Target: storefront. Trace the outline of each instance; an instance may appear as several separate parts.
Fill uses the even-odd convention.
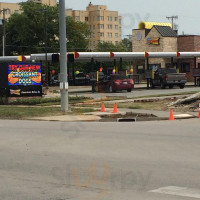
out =
[[[172,30],[172,27],[170,23],[143,22],[138,24],[138,29],[132,29],[132,51],[135,52],[200,52],[200,36],[196,35],[177,35],[176,31]],[[177,58],[149,58],[149,69],[155,70],[159,68],[167,68],[174,67],[180,72],[187,73],[188,81],[194,81],[194,75],[200,76],[200,57],[195,58],[190,58],[185,59]],[[134,73],[140,75],[140,79],[145,79],[145,72],[146,66],[145,60],[134,60],[133,63]]]

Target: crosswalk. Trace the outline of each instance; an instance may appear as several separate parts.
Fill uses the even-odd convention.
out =
[[[148,191],[150,192],[164,194],[174,195],[184,197],[198,198],[199,200],[200,196],[200,189],[189,188],[185,187],[172,186],[168,186],[166,187],[162,187],[154,190]]]

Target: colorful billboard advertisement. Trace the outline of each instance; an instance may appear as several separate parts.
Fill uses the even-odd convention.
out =
[[[12,64],[8,64],[8,85],[11,86],[34,86],[41,85],[41,64],[39,63],[10,63]]]

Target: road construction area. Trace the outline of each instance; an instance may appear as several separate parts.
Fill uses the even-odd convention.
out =
[[[92,93],[91,87],[71,87],[69,90],[69,95],[74,98],[82,97],[87,98],[81,102],[71,102],[69,107],[73,110],[74,109],[84,110],[81,115],[69,115],[69,113],[65,115],[57,116],[53,116],[35,117],[30,119],[52,120],[65,121],[124,121],[139,121],[160,120],[164,120],[169,119],[173,111],[174,119],[185,119],[198,117],[198,108],[199,110],[198,98],[188,103],[180,104],[173,104],[178,100],[187,98],[188,97],[199,92],[199,88],[190,85],[183,89],[178,88],[170,89],[152,89],[146,90],[144,84],[139,84],[141,85],[136,85],[135,89],[131,92],[127,92],[105,93]],[[59,96],[56,88],[50,88],[45,98]]]
[[[41,97],[19,98],[9,98],[6,103],[2,101],[2,105],[0,105],[0,119],[20,119],[56,121],[98,121],[102,122],[117,121],[136,121],[165,120],[170,118],[181,119],[185,119],[198,117],[198,111],[199,107],[198,102],[199,98],[196,98],[191,101],[184,103],[176,103],[177,101],[186,99],[192,95],[198,94],[200,88],[198,87],[189,86],[183,89],[176,88],[170,89],[146,89],[144,84],[138,84],[132,92],[128,92],[102,93],[92,93],[90,86],[74,87],[69,87],[69,110],[64,113],[60,111],[60,92],[58,87],[51,87],[47,89],[46,94]]]

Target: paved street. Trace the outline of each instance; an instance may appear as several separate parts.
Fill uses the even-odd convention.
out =
[[[195,91],[200,91],[200,87],[187,87],[183,89],[177,88],[179,87],[175,87],[172,89],[167,88],[165,89],[160,89],[159,87],[154,89],[150,89],[148,90],[144,88],[140,88],[140,87],[136,85],[136,89],[133,89],[132,92],[122,91],[114,93],[96,93],[86,92],[80,93],[82,92],[77,93],[77,94],[81,96],[84,96],[82,95],[90,97],[97,99],[102,98],[108,96],[126,96],[129,98],[133,98],[146,96],[153,95],[166,95],[171,94],[182,93]],[[76,93],[75,90],[73,94],[75,94]],[[81,91],[81,90],[82,89],[78,90]]]
[[[166,200],[170,199],[174,200],[200,198],[200,183],[199,179],[200,175],[200,159],[199,155],[200,149],[200,123],[199,119],[190,119],[188,120],[125,123],[80,123],[25,121],[16,121],[0,120],[0,199],[7,200],[64,200],[68,199],[81,200],[128,200],[137,199],[158,200],[162,199]]]

